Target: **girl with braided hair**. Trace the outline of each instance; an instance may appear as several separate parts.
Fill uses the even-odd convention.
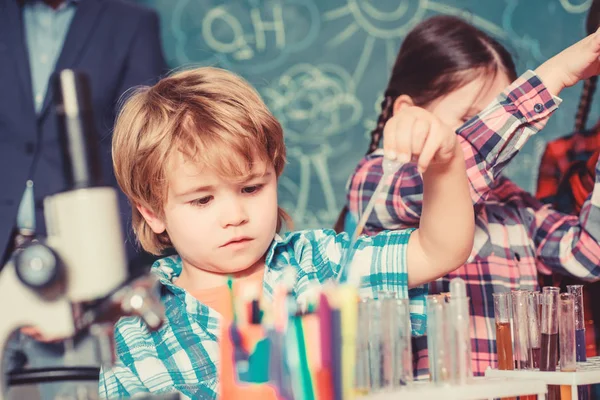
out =
[[[502,45],[484,33],[460,19],[446,16],[437,16],[421,23],[408,34],[397,57],[381,106],[381,111],[375,128],[371,133],[371,140],[368,148],[367,156],[379,148],[385,125],[393,117],[395,104],[413,104],[419,106],[435,103],[449,93],[455,92],[453,96],[445,99],[443,104],[438,104],[439,115],[446,124],[456,129],[493,100],[497,93],[517,78],[515,66],[511,56]],[[352,230],[357,222],[346,206],[342,211],[334,227],[337,232]],[[473,79],[489,80],[489,84],[464,87],[466,82]],[[477,97],[477,104],[469,104],[473,97]]]
[[[590,36],[552,58],[533,71],[528,71],[515,80],[516,74],[511,56],[498,42],[464,21],[455,17],[437,16],[421,22],[405,38],[395,62],[382,104],[382,110],[366,156],[360,161],[348,184],[347,206],[352,219],[359,220],[383,175],[382,166],[384,151],[378,148],[382,140],[384,149],[404,148],[407,154],[441,124],[455,129],[466,164],[476,222],[474,245],[468,260],[462,267],[428,285],[431,294],[449,292],[449,281],[457,276],[465,280],[470,301],[470,321],[473,373],[481,376],[488,366],[496,367],[496,348],[492,293],[521,289],[538,290],[537,271],[556,272],[596,281],[600,262],[600,183],[593,188],[599,195],[583,204],[580,217],[563,214],[546,206],[502,175],[502,171],[532,135],[540,130],[561,101],[557,96],[561,90],[600,72],[596,51],[600,51],[600,32]],[[403,227],[416,227],[426,222],[420,218],[423,207],[423,178],[435,171],[435,154],[425,173],[418,164],[407,162],[392,176],[386,175],[388,190],[381,193],[365,227],[366,234]],[[418,379],[428,376],[426,339],[420,338],[413,344],[416,356],[415,374]],[[398,154],[386,151],[386,159],[410,161],[404,153]],[[412,142],[398,143],[400,132],[414,132]]]

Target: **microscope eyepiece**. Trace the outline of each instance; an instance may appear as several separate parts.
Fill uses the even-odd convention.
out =
[[[101,185],[101,173],[98,135],[95,128],[90,84],[87,75],[81,72],[66,69],[54,74],[54,106],[58,118],[60,143],[63,156],[63,171],[67,184],[67,189],[74,189],[97,186]]]

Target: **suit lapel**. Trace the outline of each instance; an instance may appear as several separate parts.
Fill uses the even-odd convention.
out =
[[[16,70],[19,82],[19,85],[27,97],[31,99],[32,109],[33,111],[33,99],[31,77],[26,43],[23,26],[20,5],[18,1],[14,0],[2,0],[2,6],[0,13],[0,24],[6,28],[7,38],[6,44],[10,53],[12,53],[12,60],[16,65]]]
[[[97,0],[83,0],[77,5],[77,9],[70,26],[60,55],[55,66],[55,71],[59,71],[66,68],[74,68],[86,45],[89,46],[88,39],[93,31],[104,7],[104,2]],[[40,113],[40,117],[44,116],[48,109],[52,99],[54,90],[52,82],[50,81],[42,109]]]

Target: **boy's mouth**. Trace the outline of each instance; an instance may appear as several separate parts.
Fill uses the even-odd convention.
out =
[[[237,237],[230,240],[220,247],[238,246],[249,242],[254,239],[248,237],[243,236],[245,237]]]

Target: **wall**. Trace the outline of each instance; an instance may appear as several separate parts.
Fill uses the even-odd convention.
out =
[[[404,36],[419,21],[436,14],[460,15],[498,39],[509,48],[516,60],[519,73],[535,66],[584,36],[584,20],[591,0],[283,0],[279,1],[137,0],[156,9],[160,13],[165,53],[172,67],[195,65],[217,65],[241,74],[257,88],[272,111],[284,125],[290,161],[280,182],[280,204],[292,214],[298,228],[332,226],[344,201],[346,180],[367,148],[369,131],[374,127],[390,69]],[[543,132],[530,140],[525,149],[507,169],[507,174],[525,189],[534,191],[539,159],[547,141],[571,131],[581,89],[579,85],[562,93],[564,103]],[[595,122],[598,112],[594,106],[590,120]]]

